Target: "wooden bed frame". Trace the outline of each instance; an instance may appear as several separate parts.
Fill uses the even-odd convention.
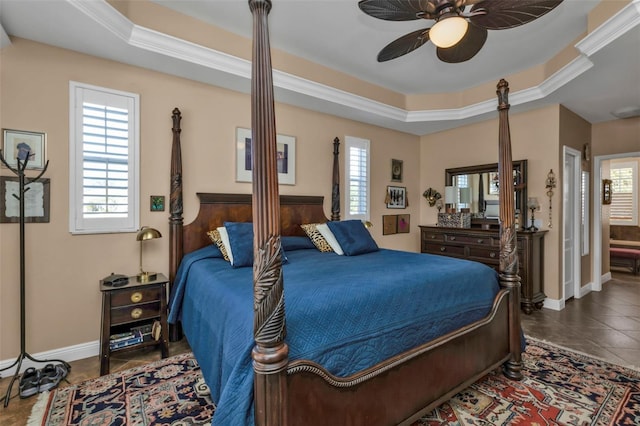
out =
[[[227,221],[254,221],[254,338],[256,343],[252,354],[254,370],[255,425],[263,426],[312,425],[385,425],[410,424],[484,375],[502,365],[505,376],[518,380],[522,377],[520,313],[520,283],[516,245],[511,152],[508,117],[508,83],[502,79],[497,86],[499,118],[499,159],[501,240],[500,263],[500,291],[489,314],[484,319],[398,355],[347,378],[336,378],[313,362],[301,360],[289,363],[286,336],[284,293],[280,252],[281,235],[305,235],[298,224],[327,221],[323,208],[323,197],[303,196],[279,196],[276,163],[276,136],[272,74],[267,19],[271,6],[271,0],[248,0],[253,17],[252,120],[253,138],[253,194],[198,194],[200,205],[198,216],[191,224],[183,226],[180,110],[173,110],[173,140],[171,166],[170,225],[170,281],[174,278],[183,255],[209,244],[206,232]],[[331,220],[339,220],[338,141],[336,137],[334,149]],[[180,338],[180,328],[172,327],[171,340]]]

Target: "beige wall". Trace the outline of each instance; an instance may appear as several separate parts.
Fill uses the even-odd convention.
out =
[[[13,44],[0,51],[1,127],[47,132],[50,165],[46,175],[51,181],[50,223],[26,225],[27,350],[33,353],[94,341],[99,338],[101,299],[97,280],[112,272],[133,274],[137,271],[139,246],[133,234],[72,235],[68,232],[69,80],[141,94],[141,224],[156,227],[166,237],[145,245],[145,269],[168,273],[168,213],[149,212],[149,195],[168,195],[171,140],[171,112],[175,106],[182,110],[182,135],[185,224],[196,216],[196,192],[251,192],[250,183],[235,183],[235,127],[250,127],[250,100],[248,95],[15,38]],[[277,132],[296,136],[296,186],[280,186],[281,194],[325,195],[325,212],[330,213],[332,162],[332,141],[337,135],[342,141],[346,135],[371,139],[372,195],[372,234],[381,247],[418,251],[419,201],[419,137],[283,105],[276,104]],[[0,360],[15,357],[19,350],[19,230],[17,224],[0,224]],[[404,181],[411,205],[405,211],[387,210],[384,204],[385,187],[390,184],[390,158],[404,160]],[[381,215],[393,213],[411,213],[411,233],[382,237]],[[2,176],[11,173],[6,169],[0,169]]]
[[[558,105],[518,114],[510,114],[510,129],[512,144],[512,156],[514,160],[528,159],[528,196],[537,196],[542,206],[539,218],[543,219],[542,228],[549,231],[545,237],[545,257],[544,290],[547,296],[558,300],[562,294],[559,276],[560,263],[558,249],[561,232],[560,224],[561,186],[559,184],[553,199],[553,229],[548,228],[548,200],[545,187],[547,173],[553,169],[557,176],[560,169],[558,153],[560,117]],[[498,122],[497,113],[495,119],[421,137],[420,162],[421,166],[420,183],[422,191],[431,186],[443,194],[444,188],[444,172],[446,168],[467,166],[497,162],[498,154]],[[421,224],[434,224],[437,220],[437,208],[431,207],[423,200],[421,215]]]

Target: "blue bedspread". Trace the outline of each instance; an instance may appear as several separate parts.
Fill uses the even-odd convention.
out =
[[[289,360],[304,359],[315,361],[337,376],[347,376],[369,367],[383,360],[485,316],[489,311],[499,286],[496,272],[483,264],[441,256],[386,250],[355,256],[344,256],[309,249],[287,252],[288,262],[283,267],[287,332],[286,341],[290,349]],[[173,285],[169,320],[173,323],[180,321],[217,406],[212,425],[253,425],[253,376],[251,353],[253,345],[253,288],[251,267],[233,269],[211,246],[185,256]]]

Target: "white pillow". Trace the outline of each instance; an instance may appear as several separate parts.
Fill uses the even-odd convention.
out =
[[[344,255],[344,252],[341,247],[337,240],[332,232],[326,224],[316,224],[316,228],[335,252],[339,255]]]
[[[231,265],[233,265],[233,256],[230,243],[229,238],[227,231],[225,227],[218,227],[217,229],[220,235],[220,237],[227,252]]]

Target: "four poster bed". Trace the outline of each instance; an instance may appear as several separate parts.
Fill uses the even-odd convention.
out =
[[[252,424],[276,426],[297,425],[384,425],[409,424],[495,368],[503,366],[504,374],[513,379],[521,379],[520,286],[517,269],[511,153],[508,120],[508,84],[502,79],[498,85],[500,125],[499,152],[501,244],[499,274],[482,264],[451,258],[368,247],[369,251],[351,257],[318,251],[299,225],[328,222],[323,209],[323,196],[278,196],[275,119],[267,18],[272,2],[265,0],[248,0],[254,19],[254,42],[252,88],[253,194],[220,194],[198,193],[200,208],[194,222],[183,226],[180,110],[174,109],[170,209],[170,278],[172,282],[170,313],[173,340],[179,338],[182,327],[217,405],[212,425]],[[253,223],[243,241],[253,240],[248,267],[232,267],[206,233],[219,227],[232,228],[246,222]],[[334,142],[331,225],[339,222],[338,140]]]

